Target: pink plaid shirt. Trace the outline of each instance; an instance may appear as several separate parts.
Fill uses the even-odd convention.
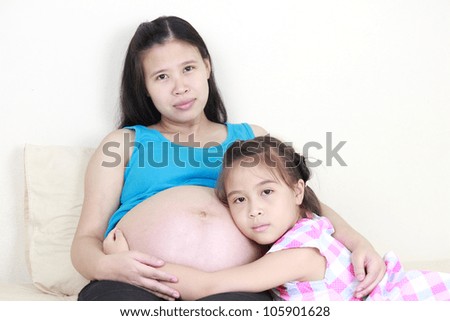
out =
[[[334,229],[330,222],[327,218],[311,214],[309,218],[302,218],[273,245],[269,253],[285,249],[305,247],[317,248],[327,262],[324,280],[305,282],[291,281],[271,290],[276,300],[347,300],[360,300],[352,296],[358,284],[351,263],[351,253],[348,249],[332,236]],[[387,271],[382,280],[365,300],[450,300],[450,274],[445,273],[416,270],[405,272],[398,259],[393,253],[389,252],[385,257]]]

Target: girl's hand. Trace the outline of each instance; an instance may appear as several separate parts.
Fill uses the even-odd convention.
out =
[[[131,284],[144,288],[157,296],[166,300],[173,300],[180,297],[178,292],[159,281],[173,282],[177,282],[176,277],[157,268],[163,266],[164,262],[158,258],[135,251],[130,251],[125,237],[121,231],[116,228],[110,232],[103,242],[104,251],[106,255],[103,260],[102,265],[108,270],[115,274],[112,279]],[[110,269],[114,266],[114,272]]]
[[[386,271],[386,266],[384,261],[368,242],[365,246],[361,246],[355,249],[352,253],[352,262],[355,274],[360,283],[357,288],[354,295],[358,298],[362,298],[370,293],[382,279]]]

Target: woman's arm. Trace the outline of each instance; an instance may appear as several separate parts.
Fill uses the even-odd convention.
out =
[[[356,297],[362,297],[368,295],[381,280],[385,273],[386,267],[382,258],[375,250],[369,241],[354,229],[340,216],[336,212],[326,205],[321,202],[322,215],[328,218],[334,227],[335,231],[333,236],[346,246],[352,253],[352,262],[357,279],[361,282],[357,288],[355,294]]]
[[[304,281],[322,280],[325,274],[326,260],[315,248],[296,248],[294,249],[288,249],[267,254],[261,258],[251,263],[236,267],[214,272],[205,272],[184,266],[167,263],[159,269],[177,275],[179,280],[176,284],[171,285],[180,292],[182,300],[194,300],[214,294],[218,293],[238,291],[253,292],[259,292],[271,289],[287,282],[295,280]]]
[[[258,125],[252,124],[250,125],[252,129],[255,136],[255,137],[260,136],[264,136],[268,134],[268,133],[265,129]]]
[[[85,178],[84,200],[81,215],[71,248],[72,263],[79,273],[89,280],[115,280],[130,283],[150,289],[160,296],[166,298],[175,292],[168,286],[157,281],[158,280],[171,281],[174,277],[155,268],[163,264],[159,259],[140,253],[127,251],[110,255],[105,255],[102,244],[106,228],[110,217],[118,207],[123,183],[125,165],[129,160],[125,157],[129,151],[124,150],[127,145],[125,141],[126,133],[130,135],[135,133],[127,130],[118,130],[108,135],[94,153],[88,165]]]

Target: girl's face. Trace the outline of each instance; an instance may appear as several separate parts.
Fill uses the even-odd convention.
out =
[[[203,110],[207,102],[209,91],[208,81],[210,74],[210,65],[209,60],[202,58],[198,49],[194,46],[179,40],[171,40],[160,45],[155,45],[143,53],[142,58],[142,62],[146,86],[148,93],[157,109],[161,113],[162,121],[167,121],[179,124],[189,123],[198,119],[204,115]]]
[[[225,182],[225,189],[229,206],[233,220],[239,229],[247,238],[251,239],[260,244],[272,244],[294,225],[300,217],[300,210],[299,206],[303,200],[304,186],[304,182],[301,180],[293,187],[288,186],[282,179],[269,170],[265,164],[259,164],[253,167],[243,167],[240,162],[236,162],[230,170],[229,174]]]

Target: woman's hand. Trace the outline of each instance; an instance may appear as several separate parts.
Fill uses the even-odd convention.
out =
[[[114,279],[147,289],[150,292],[166,300],[174,300],[180,296],[178,292],[159,281],[173,282],[177,282],[176,277],[157,268],[163,266],[164,262],[157,258],[135,251],[130,251],[125,237],[121,231],[116,228],[110,232],[103,242],[103,248],[106,255],[103,260],[102,266],[108,267],[109,271],[113,265],[115,273]]]
[[[369,294],[382,279],[386,271],[386,266],[384,261],[381,257],[368,242],[359,245],[352,253],[352,262],[355,274],[360,283],[356,289],[354,297],[361,298]]]

